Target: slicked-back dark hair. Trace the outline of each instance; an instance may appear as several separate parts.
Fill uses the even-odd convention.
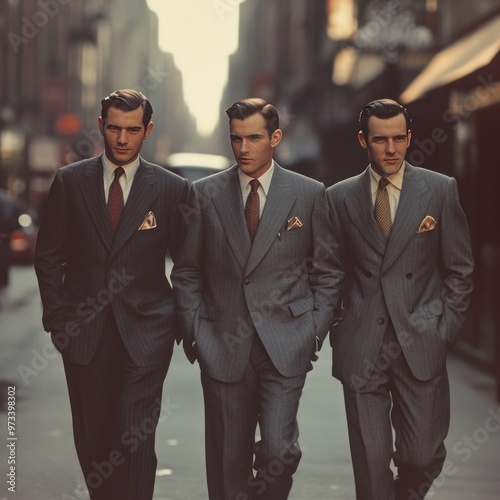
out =
[[[404,115],[406,122],[406,131],[411,130],[411,118],[406,108],[397,102],[391,99],[378,99],[371,102],[364,106],[359,115],[359,122],[360,128],[366,139],[368,136],[368,126],[369,118],[372,116],[382,119],[386,119],[394,117],[400,114]]]
[[[132,111],[140,107],[143,109],[143,123],[145,131],[151,119],[153,111],[150,101],[141,92],[131,89],[115,90],[101,101],[101,117],[104,123],[107,118],[109,108],[113,107],[123,111]]]
[[[238,101],[234,103],[225,111],[229,118],[229,122],[233,119],[238,119],[242,120],[259,113],[264,118],[266,125],[266,129],[270,139],[275,130],[279,129],[279,115],[277,109],[262,98],[246,98]]]

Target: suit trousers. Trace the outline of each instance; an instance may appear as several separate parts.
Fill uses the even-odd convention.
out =
[[[206,467],[209,496],[209,500],[287,500],[292,484],[292,476],[298,466],[301,456],[298,438],[297,412],[306,374],[294,377],[284,377],[275,368],[257,334],[255,334],[249,364],[243,380],[236,383],[226,383],[213,379],[202,372],[201,376],[204,394],[205,414]],[[256,442],[256,430],[259,423],[260,440]]]
[[[448,377],[445,364],[435,378],[425,381],[418,380],[411,373],[392,326],[390,324],[378,357],[366,386],[355,388],[344,385],[344,394],[357,500],[420,500],[424,498],[433,481],[441,472],[446,455],[444,440],[448,432],[450,416],[450,401]],[[392,458],[398,474],[395,479],[390,466]]]
[[[115,322],[114,316],[110,309],[102,336],[96,353],[89,365],[78,365],[63,359],[67,381],[72,414],[75,446],[91,500],[152,500],[157,462],[154,447],[156,426],[161,415],[161,400],[162,388],[172,354],[173,346],[165,353],[165,362],[159,366],[149,367],[139,367],[134,364],[124,346]]]

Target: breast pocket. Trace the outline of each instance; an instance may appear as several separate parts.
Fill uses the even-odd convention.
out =
[[[429,240],[436,237],[437,233],[437,231],[435,229],[430,231],[419,232],[415,233],[414,238],[414,239],[418,240],[420,239],[425,240]]]
[[[282,230],[279,234],[279,238],[280,236],[281,240],[286,240],[295,238],[303,236],[304,232],[304,228],[303,227],[290,230]]]

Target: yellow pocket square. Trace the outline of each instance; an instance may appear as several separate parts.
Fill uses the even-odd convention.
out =
[[[156,219],[154,213],[151,211],[149,211],[146,216],[142,223],[138,229],[139,230],[147,230],[152,229],[157,227]]]
[[[287,225],[286,229],[287,231],[303,227],[303,224],[298,217],[295,216],[293,217],[287,221]]]
[[[427,215],[422,221],[419,226],[417,233],[420,233],[434,230],[437,223],[435,219],[431,216]]]

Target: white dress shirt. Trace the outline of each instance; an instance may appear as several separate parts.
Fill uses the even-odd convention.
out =
[[[274,160],[272,160],[271,168],[258,178],[260,185],[258,191],[260,202],[259,209],[260,207],[260,216],[262,216],[263,211],[273,174],[274,170]],[[248,196],[251,190],[250,181],[255,179],[245,174],[238,168],[238,172],[243,202],[243,207],[245,207]]]
[[[387,189],[391,211],[391,219],[393,224],[399,203],[403,182],[405,163],[404,161],[402,167],[394,174],[387,177],[389,184],[387,184]],[[381,177],[370,165],[369,169],[371,176],[371,190],[373,207],[375,203],[378,188],[378,184]]]
[[[119,181],[123,193],[124,205],[126,204],[134,178],[140,164],[140,160],[138,156],[135,160],[128,164],[122,166],[124,173],[120,176]],[[103,166],[103,173],[104,189],[105,201],[107,205],[109,190],[111,184],[114,179],[114,172],[117,167],[107,157],[105,153],[101,155]]]

